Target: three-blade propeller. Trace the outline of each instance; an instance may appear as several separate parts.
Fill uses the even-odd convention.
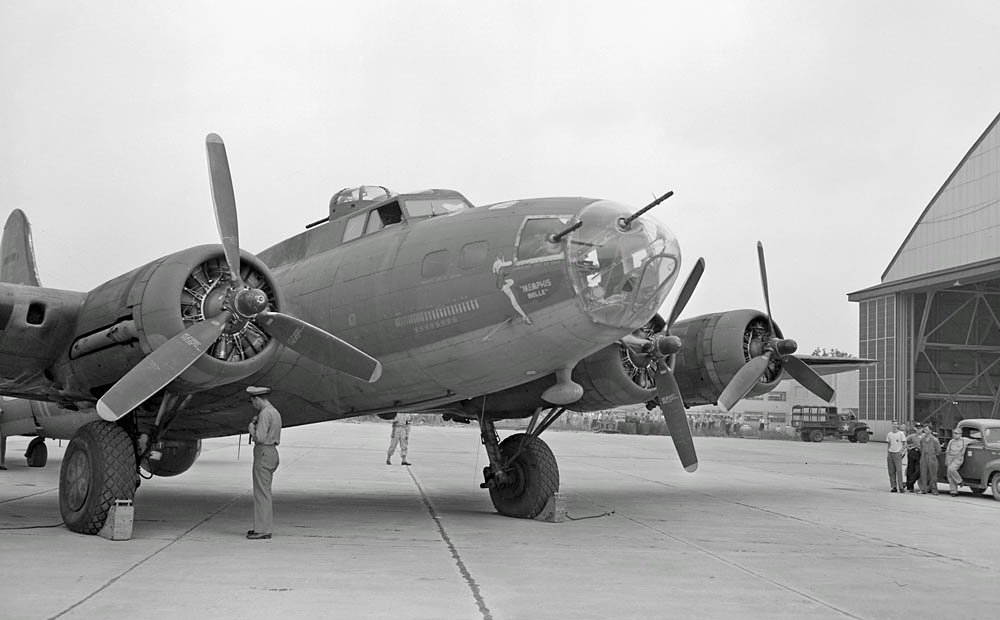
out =
[[[763,352],[752,358],[743,366],[737,372],[719,397],[718,404],[728,411],[751,391],[771,364],[776,362],[804,387],[826,401],[831,401],[835,391],[809,366],[793,355],[798,347],[794,340],[777,338],[770,309],[768,285],[763,247],[758,240],[757,248],[764,299],[768,317],[768,323],[770,330],[769,339],[762,344]]]
[[[97,403],[97,411],[104,420],[114,421],[127,414],[165,387],[199,359],[232,322],[253,322],[274,339],[305,357],[338,371],[369,382],[379,380],[382,370],[381,364],[369,355],[337,337],[296,317],[267,309],[268,301],[265,292],[247,286],[241,276],[238,220],[233,187],[225,146],[221,137],[213,133],[205,138],[215,216],[230,276],[230,285],[223,311],[217,315],[195,323],[154,350],[119,380]]]
[[[698,461],[684,403],[677,383],[668,360],[682,348],[680,339],[669,334],[670,329],[689,301],[704,271],[705,263],[704,258],[699,258],[680,291],[669,318],[661,331],[646,339],[631,335],[621,340],[631,352],[652,357],[656,360],[657,372],[656,377],[657,401],[682,465],[688,472],[694,472],[698,466]]]

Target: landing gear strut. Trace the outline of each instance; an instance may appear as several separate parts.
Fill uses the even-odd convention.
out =
[[[564,412],[565,408],[551,408],[539,424],[541,409],[537,409],[525,432],[512,435],[500,442],[492,419],[485,416],[480,418],[481,435],[490,463],[484,470],[484,482],[479,486],[489,489],[492,502],[499,514],[519,518],[533,518],[542,512],[549,498],[559,490],[559,473],[556,459],[547,444],[539,438],[540,434]]]

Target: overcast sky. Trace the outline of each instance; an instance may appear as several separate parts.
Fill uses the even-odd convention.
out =
[[[765,244],[774,317],[806,354],[818,345],[857,353],[857,305],[847,302],[846,293],[874,285],[926,204],[1000,109],[1000,2],[575,2],[129,2],[39,2],[0,0],[0,207],[24,209],[32,223],[42,284],[82,292],[150,260],[187,246],[217,242],[204,149],[205,134],[218,131],[226,141],[235,182],[243,248],[261,251],[325,215],[330,195],[343,186],[380,183],[400,192],[435,187],[458,189],[476,204],[539,196],[592,196],[641,206],[669,189],[677,194],[654,211],[678,235],[684,259],[682,279],[698,256],[706,257],[707,271],[685,315],[763,305],[755,253],[757,239]]]

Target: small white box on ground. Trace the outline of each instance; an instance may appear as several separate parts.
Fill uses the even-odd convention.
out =
[[[134,508],[132,500],[115,500],[114,505],[110,509],[104,525],[98,535],[110,540],[129,540],[132,534],[134,514]]]
[[[562,494],[557,492],[550,496],[544,508],[534,519],[537,520],[554,523],[561,523],[566,521],[566,499]]]

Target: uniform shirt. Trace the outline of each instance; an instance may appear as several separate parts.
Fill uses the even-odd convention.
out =
[[[280,415],[276,408],[269,404],[258,413],[258,421],[255,429],[254,438],[255,442],[262,445],[279,445],[281,428],[282,424]]]
[[[913,450],[919,450],[920,438],[920,433],[914,432],[907,436],[906,440],[908,449]]]
[[[886,437],[886,441],[888,444],[888,451],[891,453],[902,453],[906,437],[902,431],[890,431]]]
[[[392,426],[394,430],[398,429],[402,427],[407,427],[411,424],[412,416],[411,414],[397,414],[392,423]]]

